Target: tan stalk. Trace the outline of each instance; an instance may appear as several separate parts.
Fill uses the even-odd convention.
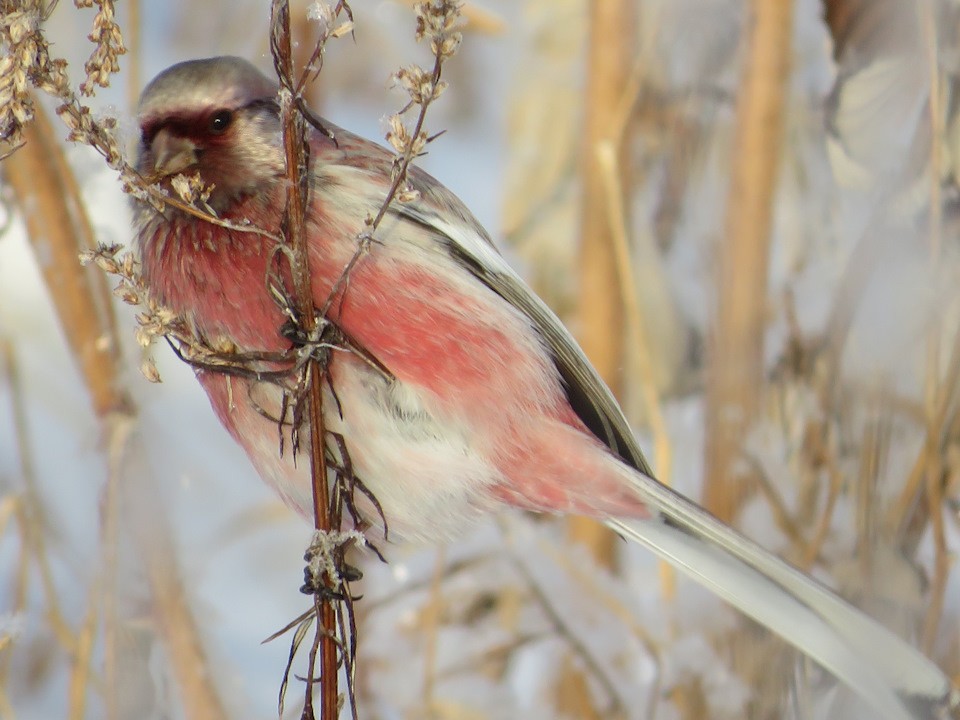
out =
[[[635,55],[635,3],[631,0],[610,0],[606,2],[590,3],[588,12],[587,83],[583,104],[584,108],[581,183],[578,335],[582,347],[604,379],[616,394],[620,385],[620,367],[623,361],[623,343],[624,315],[613,229],[610,225],[603,169],[598,157],[598,149],[616,137],[615,124]],[[568,534],[572,540],[584,544],[598,561],[608,567],[615,565],[615,536],[593,520],[576,517],[568,520]],[[625,172],[628,165],[620,157],[616,164],[622,170],[617,185],[619,192],[628,193],[631,186]],[[617,145],[618,153],[623,153],[624,147]]]
[[[944,471],[939,438],[942,432],[938,410],[940,391],[940,365],[942,326],[942,313],[931,313],[926,340],[926,364],[924,378],[924,405],[926,425],[925,449],[927,456],[925,480],[926,499],[934,548],[934,571],[930,587],[928,611],[924,619],[921,646],[926,653],[931,653],[938,634],[951,562],[947,545],[944,523],[943,493]],[[930,185],[929,270],[935,287],[939,285],[942,244],[942,201],[941,186],[944,133],[938,49],[938,33],[933,2],[927,0],[918,4],[927,58],[929,98],[928,102],[931,142],[929,177]]]
[[[23,213],[28,235],[33,245],[62,328],[88,388],[96,415],[101,421],[111,461],[107,479],[103,530],[104,559],[103,605],[108,718],[117,714],[114,693],[120,689],[110,686],[110,679],[116,676],[118,658],[114,655],[116,624],[113,592],[117,570],[115,563],[120,506],[118,491],[127,466],[113,461],[122,451],[131,452],[125,436],[133,420],[133,405],[120,380],[120,360],[111,305],[104,302],[109,295],[103,274],[80,266],[77,253],[93,245],[93,237],[76,182],[41,108],[36,106],[36,119],[25,130],[26,145],[3,164],[7,178]],[[196,637],[189,649],[163,633],[174,674],[181,683],[182,698],[189,718],[217,719],[225,717],[220,699],[210,683],[206,660]],[[155,565],[160,563],[155,547],[142,547],[152,585],[159,626],[165,627],[163,619],[172,614],[179,618],[178,633],[196,633],[195,625],[187,614],[172,612],[164,585],[173,579],[175,571],[172,555],[165,556],[161,573]],[[157,518],[153,529],[166,532],[162,521]]]
[[[437,646],[443,610],[443,580],[445,576],[447,561],[446,546],[437,549],[430,586],[430,597],[423,610],[422,629],[424,650],[422,699],[424,712],[430,716],[435,712],[435,690],[437,670]]]
[[[672,469],[672,447],[661,407],[648,333],[634,278],[626,223],[628,215],[624,206],[622,189],[618,184],[618,179],[622,176],[617,164],[617,157],[613,143],[607,142],[598,147],[598,161],[602,169],[608,204],[609,219],[623,304],[631,342],[629,348],[635,357],[640,371],[637,379],[654,442],[653,469],[659,481],[667,485],[671,485]],[[664,598],[669,602],[674,598],[676,589],[676,576],[672,567],[661,560],[658,564]]]
[[[773,205],[780,164],[785,98],[791,53],[793,3],[789,0],[752,0],[736,113],[737,120],[724,240],[720,246],[717,309],[708,345],[705,478],[704,501],[707,508],[727,523],[735,518],[747,490],[745,481],[735,470],[743,439],[758,408],[763,379],[763,336],[767,311],[767,276]]]
[[[93,586],[87,594],[87,610],[78,637],[76,652],[70,675],[70,681],[68,691],[68,720],[83,720],[86,715],[87,698],[93,670],[92,665],[93,649],[100,617],[100,605],[98,601],[101,593],[100,588]]]
[[[230,716],[214,686],[210,666],[206,658],[200,635],[181,576],[175,563],[175,554],[168,535],[162,535],[147,546],[147,569],[156,610],[157,624],[167,652],[172,659],[173,670],[186,717],[192,720],[225,720]],[[122,454],[116,458],[123,463],[122,455],[129,445],[120,430],[114,450]]]
[[[939,429],[936,436],[927,436],[925,444],[918,454],[903,488],[887,514],[886,523],[891,532],[896,533],[896,537],[902,540],[908,529],[914,522],[927,474],[927,467],[932,453],[927,444],[931,442],[935,444],[937,456],[944,451],[950,424],[956,412],[955,407],[960,390],[960,328],[954,335],[945,377],[939,385],[936,407],[931,426]]]
[[[78,187],[57,143],[54,131],[42,108],[38,104],[34,121],[23,133],[28,145],[4,162],[4,171],[17,200],[17,206],[23,210],[29,238],[38,257],[44,260],[38,264],[51,295],[59,321],[89,389],[94,409],[98,415],[125,408],[127,401],[116,385],[119,374],[119,358],[112,333],[113,321],[111,306],[103,303],[110,295],[101,274],[93,268],[83,268],[77,259],[78,252],[94,245],[93,231],[83,207]]]
[[[128,54],[126,86],[127,90],[127,100],[129,108],[136,108],[139,101],[139,95],[142,88],[142,60],[141,43],[142,29],[141,0],[126,0],[127,18],[124,27],[124,37],[129,48]]]
[[[562,659],[558,674],[561,681],[556,690],[556,709],[568,717],[587,718],[607,718],[617,720],[625,716],[626,700],[602,665],[594,657],[590,650],[580,639],[577,630],[577,618],[566,618],[555,606],[546,590],[540,586],[518,553],[514,552],[512,558],[514,566],[526,583],[534,599],[554,626],[556,632],[570,647],[571,652]],[[602,713],[594,706],[588,683],[589,676],[593,678],[609,699],[609,705]],[[577,663],[585,669],[579,670]]]
[[[610,0],[588,4],[586,75],[587,82],[583,100],[584,111],[580,165],[580,199],[578,336],[583,349],[615,394],[619,391],[623,348],[624,315],[613,233],[609,220],[609,200],[605,197],[604,170],[600,162],[600,148],[615,138],[617,113],[623,98],[635,52],[636,7],[632,0]],[[584,675],[573,664],[568,656],[561,667],[556,684],[558,711],[580,717],[592,717],[596,712]],[[583,544],[598,563],[611,569],[616,565],[616,536],[596,521],[582,516],[567,519],[567,535],[574,542]],[[622,170],[615,184],[616,192],[630,192],[629,180],[623,173],[628,166],[618,158],[616,165]]]
[[[597,600],[631,632],[646,651],[649,658],[656,666],[656,679],[650,694],[650,702],[643,717],[655,718],[660,695],[662,668],[661,650],[656,641],[637,620],[632,610],[624,605],[620,599],[600,588],[584,569],[582,565],[574,560],[569,554],[561,551],[556,545],[537,539],[538,548],[580,585],[581,591]]]
[[[24,484],[22,495],[4,498],[10,502],[9,508],[19,528],[22,544],[13,592],[12,612],[21,612],[26,610],[28,574],[30,555],[36,564],[44,597],[47,604],[46,619],[58,642],[70,653],[74,652],[76,641],[75,634],[64,616],[49,562],[44,531],[46,517],[31,456],[25,399],[13,349],[8,342],[4,341],[0,343],[0,358],[7,385],[11,390],[12,417],[17,446],[20,471]],[[0,653],[0,687],[4,686],[9,669],[10,653]]]

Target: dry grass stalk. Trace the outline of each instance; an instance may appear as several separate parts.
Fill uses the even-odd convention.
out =
[[[660,695],[660,684],[662,672],[661,649],[633,614],[631,609],[624,605],[618,598],[598,587],[581,566],[568,555],[542,539],[538,539],[539,549],[567,574],[578,583],[583,593],[592,597],[622,623],[623,627],[629,630],[646,650],[649,657],[656,666],[656,680],[650,694],[650,704],[644,717],[654,718]],[[686,702],[688,698],[674,697],[675,701],[680,700]]]
[[[580,272],[580,343],[605,381],[616,391],[621,383],[619,369],[623,355],[622,339],[624,322],[616,254],[609,219],[607,192],[598,149],[605,144],[615,143],[619,152],[624,152],[618,141],[616,123],[635,54],[635,9],[632,2],[619,1],[591,4],[588,17],[587,82],[583,104],[585,110],[581,167]],[[629,193],[630,185],[622,174],[617,185],[621,193]],[[629,164],[621,162],[617,164],[625,174]]]
[[[424,653],[423,676],[423,688],[422,692],[423,706],[429,712],[434,712],[437,656],[437,646],[444,605],[443,592],[443,582],[447,568],[447,555],[445,546],[437,549],[430,586],[430,597],[423,611],[422,621]]]
[[[718,249],[717,308],[709,331],[706,376],[704,505],[726,523],[734,521],[748,491],[747,470],[738,468],[745,438],[760,407],[761,389],[764,383],[763,340],[768,310],[767,275],[774,199],[780,167],[785,102],[792,43],[793,3],[788,0],[754,0],[750,4],[737,105],[732,170],[728,192],[724,236]],[[749,633],[739,632],[721,641],[734,666],[752,688],[751,717],[770,717],[782,703],[782,680],[769,681],[784,676],[769,670],[783,662],[771,656],[772,646],[754,641]]]
[[[126,19],[124,25],[124,32],[126,43],[129,47],[126,68],[126,90],[128,106],[132,108],[137,106],[143,85],[141,41],[142,33],[142,7],[141,0],[126,0]]]
[[[925,491],[934,547],[934,569],[929,595],[929,603],[922,630],[922,647],[928,654],[932,652],[937,637],[944,606],[948,575],[952,564],[947,546],[944,519],[944,492],[945,476],[942,450],[938,439],[944,429],[938,424],[941,374],[940,368],[942,327],[942,315],[936,312],[930,320],[926,341],[926,359],[924,379],[924,405],[926,425],[926,466]],[[932,278],[939,278],[942,253],[942,230],[943,220],[941,187],[944,129],[936,20],[932,1],[918,5],[927,60],[928,78],[928,112],[930,127],[931,144],[929,178],[930,186],[929,268]]]
[[[33,122],[22,130],[26,144],[5,162],[6,173],[21,208],[30,208],[25,217],[29,236],[38,256],[47,259],[40,264],[61,324],[80,367],[95,410],[104,425],[104,434],[113,459],[129,450],[126,432],[133,418],[133,405],[120,379],[120,358],[108,292],[103,274],[80,266],[77,255],[95,243],[76,182],[57,142],[51,125],[37,104]],[[183,701],[190,717],[215,720],[226,716],[221,702],[212,684],[195,626],[182,594],[169,548],[160,553],[155,545],[143,545],[162,637],[166,642],[174,673],[180,682]],[[103,523],[104,581],[90,597],[87,617],[77,636],[69,703],[71,716],[82,717],[89,683],[93,632],[97,625],[95,608],[99,606],[105,637],[105,667],[108,717],[117,715],[110,679],[116,676],[117,658],[115,640],[117,618],[114,600],[120,505],[118,489],[126,464],[112,460],[107,485]],[[88,74],[96,79],[97,73],[90,67]]]
[[[618,141],[616,123],[635,54],[635,6],[631,0],[617,0],[590,4],[588,16],[587,75],[581,166],[580,271],[579,340],[585,352],[606,382],[616,393],[621,381],[619,369],[623,359],[624,314],[613,232],[610,226],[603,167],[598,156],[598,149],[605,144],[614,143],[619,154],[625,151]],[[598,561],[611,568],[615,562],[615,537],[595,521],[584,518],[571,518],[568,522],[570,538],[587,546]],[[623,173],[617,183],[620,193],[628,193],[631,186]],[[624,174],[629,164],[617,162]]]
[[[119,354],[113,336],[114,321],[107,290],[102,275],[91,268],[82,268],[77,259],[77,253],[96,244],[93,231],[85,212],[77,184],[57,142],[53,128],[42,109],[37,105],[34,120],[24,131],[25,146],[4,162],[5,174],[24,213],[28,236],[38,257],[46,260],[38,263],[51,294],[62,329],[75,353],[98,416],[124,409],[126,400],[115,384],[119,375]]]
[[[632,0],[612,0],[604,3],[591,3],[588,9],[587,82],[583,104],[585,111],[580,170],[581,183],[579,273],[579,340],[585,352],[606,382],[617,392],[621,381],[619,369],[623,359],[624,316],[613,229],[610,225],[609,202],[601,158],[604,147],[614,147],[616,156],[624,152],[616,123],[635,54],[635,8]],[[599,564],[612,568],[616,562],[616,539],[614,534],[592,519],[572,516],[567,522],[568,535],[572,541],[585,545]],[[568,660],[557,675],[557,710],[579,716],[594,711],[585,678]],[[614,188],[616,192],[628,193],[630,188],[625,163],[615,162],[621,171]],[[619,206],[624,207],[621,195]]]
[[[625,716],[626,700],[617,689],[616,685],[590,651],[578,638],[575,630],[576,618],[569,620],[558,611],[548,594],[538,583],[522,560],[515,552],[512,557],[514,566],[526,583],[533,599],[553,625],[556,632],[569,646],[571,654],[565,656],[557,673],[558,679],[555,701],[557,710],[566,716],[589,718],[609,718],[617,720]],[[588,683],[588,678],[593,678],[602,688],[608,699],[607,706],[602,710],[595,707]],[[579,669],[574,662],[574,657],[585,670]]]
[[[191,720],[227,720],[229,714],[213,682],[214,678],[202,644],[199,629],[179,572],[174,561],[175,554],[166,535],[147,547],[147,570],[155,606],[157,625],[172,661],[172,668],[182,702],[185,716]]]
[[[518,62],[530,71],[513,75],[508,100],[506,138],[509,161],[504,168],[501,221],[503,235],[524,262],[526,279],[542,298],[563,318],[571,315],[576,303],[576,280],[577,210],[575,200],[579,191],[576,177],[582,93],[569,79],[582,71],[585,40],[586,3],[581,0],[528,0],[515,28],[521,35]]]
[[[5,341],[0,343],[0,357],[7,386],[11,389],[11,407],[21,475],[24,486],[21,493],[3,498],[3,527],[11,520],[15,522],[21,543],[13,587],[11,609],[15,613],[25,613],[31,565],[34,565],[39,578],[46,604],[46,618],[57,641],[69,655],[77,656],[77,637],[64,615],[52,572],[44,531],[47,521],[43,501],[37,486],[37,480],[31,455],[27,421],[27,412],[21,379],[12,346]],[[6,646],[7,652],[0,652],[0,687],[6,687],[14,647],[12,638],[0,638],[0,651]]]
[[[772,208],[780,164],[784,101],[791,55],[793,2],[756,0],[751,3],[751,20],[737,105],[737,125],[724,240],[720,247],[717,310],[709,342],[709,364],[707,369],[706,448],[704,501],[707,508],[727,523],[735,518],[747,488],[735,469],[742,443],[758,407],[763,379],[762,351],[767,307],[767,277]]]

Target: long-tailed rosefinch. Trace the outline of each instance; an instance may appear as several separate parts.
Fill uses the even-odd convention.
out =
[[[548,512],[585,514],[602,519],[624,536],[646,545],[755,619],[785,637],[853,687],[888,718],[930,717],[947,703],[950,686],[938,669],[918,652],[819,585],[726,527],[694,504],[655,481],[616,402],[562,324],[505,263],[482,228],[458,199],[429,175],[414,169],[408,177],[418,197],[391,204],[374,242],[360,256],[344,282],[337,283],[357,249],[365,218],[380,209],[391,182],[392,153],[332,125],[329,134],[309,131],[309,192],[306,227],[314,302],[336,330],[340,349],[332,349],[323,411],[327,429],[341,438],[355,474],[378,501],[392,533],[418,538],[448,537],[460,531],[472,517],[503,505]],[[136,209],[136,229],[144,276],[154,298],[183,316],[199,339],[239,353],[287,351],[292,343],[281,329],[288,319],[266,281],[277,264],[276,246],[287,193],[276,85],[243,59],[215,58],[174,65],[152,81],[141,96],[139,171],[167,183],[179,173],[195,173],[212,189],[207,202],[224,222],[263,229],[262,234],[231,229],[169,207],[163,214],[142,203]],[[199,370],[197,375],[222,423],[247,452],[258,472],[295,508],[309,516],[313,507],[308,465],[278,451],[277,420],[283,415],[279,390],[248,375]],[[371,502],[364,503],[372,524],[379,520]]]

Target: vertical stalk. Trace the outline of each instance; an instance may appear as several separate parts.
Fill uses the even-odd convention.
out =
[[[136,109],[142,85],[142,64],[141,39],[142,35],[141,6],[141,0],[127,0],[127,10],[128,18],[125,25],[124,34],[128,50],[127,89],[127,97],[130,108]]]
[[[102,425],[108,457],[108,473],[104,495],[101,540],[104,566],[97,590],[101,596],[105,653],[106,717],[120,717],[118,699],[126,688],[114,681],[125,673],[117,652],[117,614],[116,601],[121,522],[133,526],[149,524],[150,532],[134,532],[150,583],[155,616],[181,695],[185,716],[194,720],[219,720],[227,715],[210,678],[209,665],[179,577],[164,517],[156,512],[156,501],[150,504],[151,517],[145,518],[144,502],[132,499],[128,482],[134,474],[129,460],[142,450],[133,446],[130,434],[135,416],[133,404],[120,378],[121,361],[105,276],[94,268],[82,268],[77,253],[94,245],[93,234],[75,179],[56,140],[54,131],[40,105],[36,104],[34,121],[24,129],[25,146],[4,162],[5,175],[23,212],[27,231],[64,334],[90,395],[93,408]],[[71,713],[82,714],[86,695],[79,686],[87,672],[83,670],[72,677]],[[140,484],[137,493],[151,492],[149,484]],[[77,656],[77,665],[89,663],[88,656]],[[84,622],[84,634],[96,623]]]
[[[636,14],[635,0],[606,0],[589,4],[587,78],[581,172],[582,193],[581,216],[579,339],[584,350],[605,381],[617,392],[620,384],[620,369],[623,359],[624,314],[615,247],[614,229],[611,225],[604,171],[599,150],[613,141],[620,155],[616,164],[620,171],[618,192],[624,197],[629,195],[626,168],[629,164],[623,160],[623,144],[618,142],[617,115],[629,78],[635,52]],[[614,564],[615,536],[594,521],[584,518],[571,518],[568,527],[570,538],[586,545],[597,560],[609,567]]]
[[[296,81],[291,40],[289,4],[287,0],[275,0],[272,10],[272,29],[281,84],[281,104],[286,171],[288,179],[284,220],[284,236],[292,251],[291,270],[296,307],[306,332],[311,334],[318,325],[314,306],[305,229],[305,216],[308,192],[304,119],[295,105],[300,86]],[[331,530],[329,507],[322,400],[322,370],[315,360],[309,365],[308,410],[310,434],[310,461],[313,496],[315,529],[325,532]],[[322,598],[317,593],[314,598],[316,608],[320,649],[321,720],[335,720],[338,715],[338,656],[336,610],[331,600]],[[313,672],[316,644],[310,655],[310,671],[304,716],[312,712],[310,687],[313,682]]]
[[[757,410],[763,381],[763,339],[767,300],[767,283],[770,233],[784,122],[784,105],[791,49],[793,3],[789,0],[752,0],[740,91],[737,102],[737,124],[724,241],[719,250],[719,267],[717,311],[710,337],[707,378],[705,506],[724,521],[732,521],[747,489],[745,479],[736,473],[735,464],[744,437]]]
[[[934,545],[934,568],[928,609],[923,625],[921,648],[930,654],[938,637],[951,561],[949,555],[944,522],[943,503],[944,465],[940,441],[943,426],[938,424],[941,389],[940,382],[940,365],[942,338],[942,315],[934,314],[930,320],[926,341],[926,358],[924,380],[924,404],[926,428],[926,499]],[[927,56],[929,77],[929,130],[931,137],[930,167],[929,264],[931,281],[935,287],[939,286],[942,245],[943,218],[941,188],[941,150],[944,146],[944,119],[940,89],[936,11],[931,0],[919,4],[924,48]]]

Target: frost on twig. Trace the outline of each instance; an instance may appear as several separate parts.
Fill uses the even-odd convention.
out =
[[[363,548],[367,543],[365,536],[358,530],[341,531],[337,530],[324,531],[316,530],[304,557],[306,563],[304,591],[311,594],[317,586],[318,581],[325,576],[329,579],[328,586],[338,593],[348,583],[359,578],[356,573],[346,568],[343,559],[343,554],[348,547],[354,544]]]

